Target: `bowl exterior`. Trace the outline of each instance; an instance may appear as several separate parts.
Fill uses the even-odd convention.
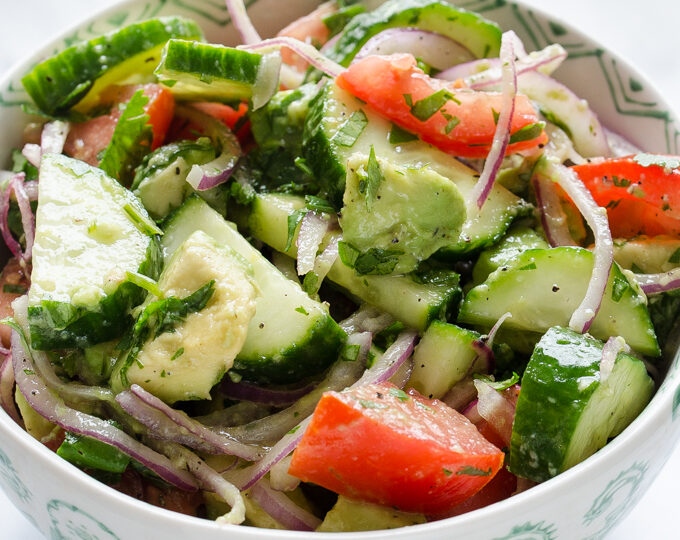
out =
[[[134,540],[148,538],[223,540],[227,535],[231,540],[302,538],[406,538],[410,539],[457,538],[489,540],[578,538],[592,540],[604,538],[645,492],[666,461],[680,433],[680,356],[674,352],[667,376],[647,409],[618,437],[597,454],[558,477],[498,504],[459,517],[403,529],[352,534],[308,534],[219,525],[214,523],[169,512],[119,494],[82,473],[33,439],[0,410],[0,485],[15,505],[47,537],[55,539],[87,538],[103,540]],[[626,134],[631,141],[647,151],[678,154],[679,124],[651,84],[620,59],[565,24],[523,5],[497,0],[469,0],[461,4],[500,23],[504,29],[514,29],[530,51],[560,42],[571,54],[555,76],[588,101],[604,125],[616,132]],[[86,39],[134,21],[160,15],[177,14],[192,17],[204,28],[208,41],[235,44],[236,38],[222,0],[128,0],[73,28],[54,43],[9,73],[0,83],[0,159],[7,162],[10,148],[18,147],[26,118],[20,106],[28,101],[19,80],[34,62],[78,40]],[[311,10],[318,2],[314,0],[251,0],[245,3],[262,36],[271,35],[286,23]]]

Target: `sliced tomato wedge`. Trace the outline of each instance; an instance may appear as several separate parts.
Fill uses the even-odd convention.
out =
[[[368,104],[371,108],[400,126],[416,134],[423,140],[450,154],[471,158],[483,158],[488,155],[495,132],[497,116],[501,112],[503,96],[499,93],[479,92],[456,88],[454,84],[429,77],[417,65],[416,59],[411,54],[397,54],[390,56],[368,56],[353,64],[336,78],[337,84]],[[541,128],[536,111],[526,96],[517,94],[511,125],[511,134],[517,140],[508,145],[507,154],[531,149],[547,141],[547,136]]]
[[[446,512],[475,494],[494,477],[503,464],[504,453],[486,440],[464,416],[437,400],[428,400],[412,389],[407,394],[389,383],[357,387],[343,392],[326,392],[316,408],[311,422],[293,455],[289,473],[305,481],[315,483],[350,498],[394,507],[404,511],[438,514]]]
[[[174,114],[174,98],[171,92],[167,87],[157,84],[111,86],[102,93],[102,104],[110,105],[111,109],[108,114],[97,116],[84,122],[73,123],[69,132],[64,148],[66,154],[95,166],[99,163],[98,154],[107,147],[113,135],[117,123],[122,113],[122,108],[118,105],[127,103],[140,87],[149,99],[144,111],[149,115],[149,122],[153,131],[152,149],[156,149],[163,143]]]
[[[30,273],[30,268],[25,269],[17,258],[11,258],[6,264],[0,274],[0,319],[8,318],[13,316],[13,310],[11,304],[15,299],[27,293],[30,283],[29,279]],[[11,327],[0,323],[0,343],[4,348],[9,348],[10,344]]]
[[[680,236],[680,158],[671,156],[644,154],[602,160],[572,167],[590,191],[598,205],[607,208],[612,236],[619,238],[630,238],[642,234],[651,236],[663,234]]]
[[[337,7],[336,3],[331,1],[323,3],[316,9],[310,13],[294,21],[278,32],[277,36],[283,36],[295,38],[303,42],[312,43],[314,46],[319,47],[328,41],[330,33],[329,29],[322,20],[337,11]],[[286,46],[281,49],[282,61],[303,73],[310,64]]]

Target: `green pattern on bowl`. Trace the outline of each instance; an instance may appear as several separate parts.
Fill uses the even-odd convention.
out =
[[[528,522],[512,528],[512,529],[506,536],[495,538],[492,540],[556,540],[558,537],[556,528],[553,524],[547,525],[542,522],[534,524]]]
[[[5,452],[0,449],[0,483],[6,491],[10,491],[15,494],[19,501],[23,503],[28,503],[32,500],[32,495],[30,491],[19,477],[13,466],[11,461]]]
[[[120,540],[118,536],[97,519],[73,505],[63,501],[54,499],[47,504],[47,510],[51,520],[50,534],[52,540]]]

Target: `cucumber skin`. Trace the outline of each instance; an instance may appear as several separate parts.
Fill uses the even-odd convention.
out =
[[[28,313],[32,347],[37,350],[48,350],[72,348],[85,348],[122,336],[132,324],[133,320],[130,314],[132,308],[142,303],[147,293],[144,289],[128,281],[123,283],[112,293],[100,301],[96,310],[61,302],[43,300],[39,306],[29,306]],[[163,265],[163,259],[158,236],[153,236],[149,245],[144,263],[139,267],[138,272],[157,281]],[[51,313],[54,309],[67,314],[67,325],[62,325],[55,321]]]
[[[329,359],[337,358],[347,338],[346,334],[331,317],[321,318],[310,330],[311,338],[304,342],[304,346],[282,349],[272,356],[256,355],[248,356],[242,352],[236,358],[230,371],[237,373],[242,376],[245,380],[261,384],[287,384],[299,382],[302,377],[317,375],[329,367]]]
[[[501,30],[496,24],[482,17],[475,13],[438,0],[395,0],[384,4],[373,11],[357,15],[348,23],[336,44],[327,55],[346,68],[361,48],[370,38],[383,30],[394,27],[411,26],[419,27],[419,19],[429,11],[434,11],[433,15],[440,11],[439,16],[454,25],[459,21],[462,28],[477,27],[478,32],[487,34],[484,50],[478,50],[470,51],[478,57],[491,57],[498,56],[500,50]],[[472,43],[462,44],[468,48]]]
[[[311,101],[309,110],[303,133],[302,150],[307,163],[320,183],[322,194],[337,211],[342,207],[345,188],[346,168],[340,164],[346,162],[337,155],[335,144],[327,137],[324,127],[324,119],[326,115],[326,106],[331,88],[331,84],[326,84],[323,90],[318,93]]]
[[[164,17],[130,25],[95,39],[74,45],[40,63],[30,72],[22,78],[22,84],[37,106],[46,114],[53,115],[65,112],[81,100],[93,86],[97,78],[111,68],[134,56],[164,43],[170,38],[179,37],[202,39],[203,34],[200,28],[194,21],[178,17]],[[156,66],[151,63],[149,73]]]
[[[248,85],[253,85],[256,81],[262,56],[259,54],[223,46],[179,39],[170,39],[164,48],[160,65],[158,69],[165,69],[169,71],[197,75],[202,81],[214,78],[227,78],[231,81]],[[220,55],[221,62],[215,63],[216,54]]]
[[[539,482],[550,479],[563,470],[563,465],[570,443],[571,437],[590,398],[600,385],[599,374],[602,355],[602,345],[599,341],[589,338],[565,328],[555,327],[549,330],[535,348],[521,381],[521,389],[517,403],[512,433],[509,468],[513,474]],[[593,378],[597,381],[579,390],[579,379]],[[563,355],[567,344],[574,346],[569,347],[569,354]],[[617,358],[628,355],[621,353]],[[522,434],[531,434],[530,438]]]

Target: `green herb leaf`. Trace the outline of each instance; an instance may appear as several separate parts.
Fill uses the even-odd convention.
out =
[[[306,195],[305,198],[306,204],[306,208],[311,211],[319,213],[323,213],[334,214],[335,210],[327,200],[317,196],[310,195]]]
[[[348,22],[355,16],[366,11],[365,7],[361,5],[350,5],[352,6],[342,7],[336,12],[321,19],[323,23],[328,29],[329,31],[329,39],[341,32]]]
[[[341,124],[338,130],[331,139],[337,145],[345,147],[352,147],[365,128],[368,122],[367,118],[363,110],[359,109],[351,114],[350,117]]]
[[[386,409],[390,406],[382,403],[378,403],[370,400],[363,399],[359,399],[361,400],[358,400],[361,406],[365,408],[378,409]]]
[[[110,142],[103,153],[99,166],[103,170],[110,176],[127,185],[132,178],[133,169],[141,160],[143,155],[150,151],[152,136],[152,128],[148,123],[149,117],[144,108],[150,99],[139,89],[132,97],[125,107],[119,119]]]
[[[306,207],[301,209],[297,210],[288,216],[287,221],[287,242],[284,251],[288,251],[290,248],[297,228],[306,214],[307,212]]]
[[[144,215],[137,206],[127,202],[123,207],[124,210],[136,227],[142,232],[150,236],[157,234],[162,236],[163,232],[148,215]]]
[[[299,306],[295,308],[295,311],[307,316],[309,315],[308,311],[302,306]]]
[[[450,91],[446,89],[441,89],[427,97],[420,100],[410,105],[411,114],[419,120],[423,122],[427,121],[449,101],[453,101],[458,104],[461,104]]]
[[[367,167],[366,202],[367,209],[370,211],[374,200],[377,198],[377,194],[380,186],[384,180],[384,177],[381,169],[376,157],[373,145],[371,145]]]
[[[678,248],[671,256],[669,259],[669,262],[675,264],[680,263],[680,248]]]
[[[572,132],[567,124],[556,116],[553,112],[542,109],[540,109],[541,114],[550,122],[562,130],[569,138],[573,138]]]
[[[127,280],[144,289],[155,296],[159,298],[163,298],[163,293],[156,281],[145,275],[127,271],[126,276]]]
[[[450,470],[445,468],[442,468],[442,472],[443,472],[445,476],[451,476],[453,473],[454,472]]]
[[[342,361],[349,361],[353,362],[357,360],[360,352],[360,346],[355,344],[346,344],[341,351],[339,358]]]
[[[465,466],[460,468],[456,471],[456,475],[477,476],[490,476],[492,472],[492,468],[490,466],[488,470],[484,470],[471,466]]]
[[[443,111],[442,112],[442,116],[448,121],[444,129],[445,134],[449,134],[460,122],[459,118],[451,115]]]
[[[475,374],[472,378],[483,381],[490,386],[496,390],[500,392],[505,390],[518,383],[520,379],[518,374],[515,371],[510,378],[500,381],[495,381],[489,377],[485,375],[479,374]]]
[[[418,139],[418,136],[406,130],[393,123],[389,135],[389,142],[394,145],[407,143]]]
[[[24,294],[29,290],[26,286],[18,284],[10,284],[8,283],[3,285],[3,292],[11,294],[20,294],[20,295]]]
[[[545,122],[536,122],[538,123],[529,124],[521,128],[511,135],[509,142],[511,144],[532,140],[540,136],[545,126]]]
[[[389,390],[389,394],[403,402],[409,401],[410,397],[402,390],[398,388],[390,388]]]
[[[176,360],[177,359],[183,355],[185,351],[183,347],[180,347],[173,355],[170,359],[172,361]]]
[[[612,300],[615,302],[619,302],[627,290],[631,288],[627,280],[621,278],[618,276],[614,278],[612,288]]]

